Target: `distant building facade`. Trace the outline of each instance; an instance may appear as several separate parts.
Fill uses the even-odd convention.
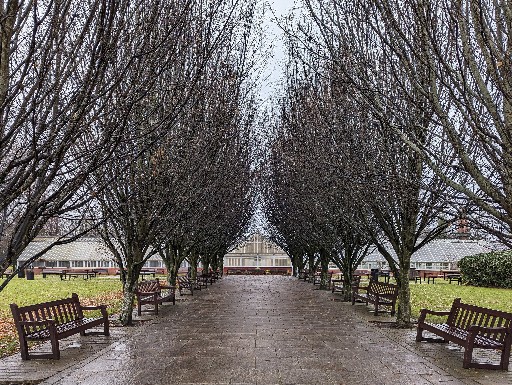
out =
[[[96,238],[83,238],[66,244],[54,246],[31,265],[35,268],[60,268],[64,269],[73,268],[87,269],[102,268],[111,269],[114,273],[118,267],[113,259],[111,254],[100,239]],[[55,242],[56,238],[45,236],[34,239],[25,249],[18,260],[18,265],[40,252]],[[150,267],[164,267],[163,261],[157,256],[153,256],[146,262],[145,266]]]
[[[116,265],[109,250],[105,247],[100,239],[94,238],[82,238],[71,243],[55,246],[32,264],[34,268],[100,268],[117,269]],[[224,256],[224,270],[231,268],[254,269],[283,269],[291,268],[291,260],[283,250],[259,234],[252,234],[247,241],[229,253]],[[57,239],[49,236],[35,238],[19,257],[19,265],[49,246]],[[154,255],[146,262],[145,266],[155,268],[166,267],[159,255]],[[185,260],[180,269],[187,269],[189,265]]]
[[[279,247],[275,244],[267,239],[259,233],[255,233],[250,236],[246,242],[224,256],[224,269],[226,273],[228,270],[237,271],[244,271],[261,270],[291,272],[292,266],[291,261],[287,254]]]
[[[256,233],[249,237],[247,241],[224,256],[224,273],[229,270],[241,272],[254,270],[259,271],[266,271],[291,272],[292,267],[290,258],[283,250],[260,234]],[[106,268],[116,270],[117,266],[108,250],[98,238],[83,238],[65,245],[55,246],[33,263],[33,268]],[[457,263],[465,256],[491,252],[497,250],[498,246],[487,241],[481,240],[459,239],[438,239],[429,243],[412,255],[411,260],[411,267],[418,269],[447,270],[457,268]],[[38,237],[29,244],[18,259],[20,264],[47,247],[56,239],[52,237]],[[387,268],[387,262],[378,251],[374,250],[364,258],[358,269]],[[159,255],[155,255],[148,260],[145,266],[155,268],[165,268],[164,264]],[[189,265],[185,261],[180,268],[186,270]],[[330,269],[337,270],[336,266],[331,263]]]

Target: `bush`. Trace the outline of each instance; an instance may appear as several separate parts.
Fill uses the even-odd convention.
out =
[[[512,251],[501,251],[464,257],[459,261],[458,265],[460,269],[462,277],[464,283],[475,286],[486,287],[512,288]]]

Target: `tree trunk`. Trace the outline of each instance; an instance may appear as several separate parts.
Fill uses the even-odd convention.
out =
[[[176,266],[177,262],[174,254],[168,246],[165,250],[159,253],[166,267],[167,271],[167,281],[168,285],[176,287],[176,284],[179,267],[177,269]]]
[[[328,268],[330,257],[329,259],[329,254],[327,251],[323,250],[320,253],[321,272],[320,289],[321,290],[327,290],[329,289],[328,274]]]
[[[219,255],[214,255],[211,261],[212,270],[214,271],[214,272],[219,270],[219,262],[221,258]]]
[[[308,259],[309,278],[309,282],[313,282],[314,276],[316,269],[315,258],[315,254],[313,253],[307,255]]]
[[[211,258],[212,259],[210,255],[205,255],[203,256],[201,261],[202,263],[203,274],[207,274],[208,273],[211,262]]]
[[[296,258],[291,258],[292,266],[292,276],[296,277],[297,276],[299,271],[297,263]]]
[[[185,254],[184,249],[182,246],[175,244],[167,246],[163,249],[158,252],[163,261],[168,271],[167,281],[170,286],[176,286],[179,269],[181,265],[185,259]]]
[[[190,271],[190,277],[192,281],[195,281],[197,277],[198,261],[198,256],[193,256],[189,259],[191,268]]]
[[[119,317],[119,320],[123,326],[132,325],[132,317],[133,309],[135,298],[134,292],[136,287],[137,281],[133,282],[133,279],[130,279],[132,282],[128,282],[128,278],[123,287],[123,298],[121,310]]]
[[[411,323],[411,310],[410,297],[409,274],[409,270],[410,262],[401,264],[399,274],[399,278],[397,281],[399,288],[398,300],[397,319],[396,317],[398,327],[410,327]]]
[[[218,259],[218,268],[220,272],[221,276],[223,276],[223,270],[224,264],[223,266],[224,258],[223,256],[219,256]]]
[[[351,299],[351,295],[353,282],[353,271],[349,269],[343,269],[342,275],[343,281],[343,301],[347,302],[352,300]]]

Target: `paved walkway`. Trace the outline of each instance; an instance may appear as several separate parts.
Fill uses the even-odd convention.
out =
[[[142,326],[134,328],[115,328],[111,339],[102,336],[75,337],[63,344],[62,358],[59,362],[43,360],[22,362],[18,355],[0,361],[0,384],[25,383],[40,383],[48,385],[89,384],[157,385],[162,384],[344,384],[348,385],[367,384],[478,384],[483,385],[512,384],[512,372],[462,370],[462,350],[450,344],[415,343],[415,330],[399,330],[388,327],[389,315],[374,317],[363,304],[354,306],[338,301],[339,295],[317,290],[317,286],[290,277],[270,276],[228,276],[208,288],[173,305],[164,306],[160,315]]]

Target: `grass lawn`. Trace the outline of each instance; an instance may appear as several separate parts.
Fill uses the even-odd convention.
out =
[[[417,283],[410,283],[411,293],[412,316],[415,318],[419,317],[420,309],[425,308],[435,310],[449,310],[454,299],[461,298],[462,302],[469,303],[489,308],[508,312],[512,312],[512,289],[491,288],[487,288],[459,285],[455,283],[450,284],[442,279],[436,279],[435,284]]]
[[[36,275],[34,280],[30,281],[25,279],[14,278],[0,294],[0,357],[11,354],[18,350],[18,337],[13,324],[9,303],[15,303],[21,306],[70,297],[72,293],[77,293],[81,303],[86,305],[95,304],[107,304],[109,314],[117,313],[120,308],[122,287],[119,278],[106,278],[100,277],[86,280],[79,278],[63,281],[57,276],[50,276],[45,279],[40,275]]]

